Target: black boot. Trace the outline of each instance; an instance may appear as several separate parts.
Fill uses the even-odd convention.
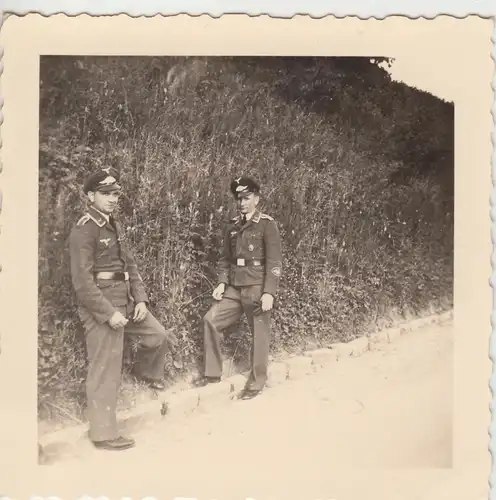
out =
[[[218,383],[221,381],[221,377],[215,377],[203,376],[205,377],[200,377],[200,378],[193,381],[193,386],[196,387],[202,387],[207,385],[211,383]]]
[[[131,448],[135,446],[135,441],[130,438],[119,437],[111,440],[97,441],[93,441],[93,444],[96,448],[101,449],[118,451],[127,449]]]
[[[163,391],[167,388],[164,382],[160,380],[150,379],[146,377],[141,377],[135,376],[136,380],[144,383],[149,387],[155,390],[159,391]]]

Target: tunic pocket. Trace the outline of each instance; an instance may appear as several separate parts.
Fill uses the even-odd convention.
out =
[[[98,267],[112,264],[117,252],[117,247],[116,249],[117,241],[115,235],[107,233],[107,234],[103,233],[100,237],[97,243],[96,260]]]
[[[248,245],[247,249],[249,252],[250,258],[257,259],[263,259],[265,252],[264,245],[263,234],[257,232],[250,235],[248,239]]]
[[[129,301],[128,291],[128,287],[127,283],[123,281],[103,280],[97,280],[97,284],[98,288],[102,291],[103,296],[114,306],[126,306]]]
[[[97,259],[95,259],[98,264],[98,266],[107,265],[111,264],[111,257],[110,248],[100,243],[99,243],[97,247],[96,258]]]

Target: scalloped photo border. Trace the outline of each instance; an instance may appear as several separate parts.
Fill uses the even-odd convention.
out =
[[[85,14],[93,16],[125,14],[134,17],[162,15],[167,16],[185,14],[197,16],[206,14],[216,18],[226,14],[245,14],[251,16],[267,15],[271,17],[288,18],[300,15],[307,15],[314,18],[319,18],[331,15],[338,18],[350,17],[383,19],[392,16],[405,16],[413,19],[423,17],[428,19],[443,15],[461,18],[472,14],[488,18],[496,15],[496,8],[494,2],[490,0],[379,0],[372,1],[362,0],[274,0],[270,1],[256,0],[221,0],[217,1],[199,0],[178,0],[174,1],[146,0],[109,0],[105,2],[97,2],[93,0],[1,0],[0,8],[3,12],[24,15],[30,13],[38,13],[45,16],[62,13],[70,16]]]
[[[356,17],[362,20],[371,19],[383,20],[388,17],[401,16],[411,19],[432,19],[444,15],[457,18],[463,18],[473,15],[493,20],[492,48],[491,57],[496,64],[496,4],[488,0],[460,0],[456,1],[442,0],[392,1],[382,0],[368,5],[356,0],[332,0],[325,2],[312,1],[302,2],[289,1],[285,2],[273,2],[268,10],[267,2],[255,1],[222,1],[209,3],[201,0],[189,0],[173,2],[164,2],[149,0],[141,0],[138,7],[138,2],[132,0],[107,2],[105,6],[96,4],[90,0],[83,1],[43,0],[39,2],[24,0],[0,0],[0,30],[5,19],[10,15],[18,15],[22,16],[33,13],[48,16],[59,14],[74,16],[85,14],[93,16],[111,16],[126,14],[131,17],[176,16],[185,14],[193,17],[208,15],[214,18],[232,14],[243,14],[251,17],[266,16],[277,18],[291,18],[299,16],[308,16],[316,19],[330,16],[335,18]],[[496,253],[494,245],[496,238],[496,189],[494,189],[494,178],[496,174],[496,87],[496,72],[493,72],[491,87],[493,91],[493,104],[491,110],[493,120],[492,137],[493,149],[491,163],[493,184],[490,216],[493,223],[491,229],[493,248],[491,259],[493,273],[489,280],[489,285],[494,289],[496,282]],[[492,421],[489,429],[490,441],[489,450],[493,459],[493,466],[489,482],[491,488],[490,499],[496,499],[496,468],[494,464],[494,452],[496,448],[496,420],[494,416],[494,396],[490,406]],[[493,396],[496,388],[496,371],[494,364],[496,357],[496,309],[493,308],[491,319],[492,329],[489,356],[493,364],[491,379],[489,385]],[[0,90],[3,70],[3,49],[0,45]],[[0,91],[0,128],[4,119],[2,110],[4,101]],[[2,213],[4,193],[0,184],[0,217]],[[3,169],[3,164],[1,159],[2,137],[0,132],[0,175]],[[2,496],[0,490],[0,500],[11,499],[7,496]],[[0,356],[2,330],[0,328]],[[0,274],[3,268],[0,260]],[[0,241],[2,227],[0,222]],[[493,290],[493,296],[496,301],[496,295]]]

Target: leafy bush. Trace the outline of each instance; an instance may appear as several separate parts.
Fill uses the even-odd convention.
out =
[[[389,79],[387,72],[367,59],[262,58],[80,58],[43,56],[41,63],[39,242],[39,404],[42,417],[60,400],[81,400],[85,370],[84,348],[70,281],[67,240],[71,227],[86,207],[80,184],[89,171],[110,164],[121,172],[125,195],[119,211],[149,291],[153,311],[165,327],[174,327],[180,338],[180,355],[166,363],[166,376],[171,380],[198,364],[201,353],[201,319],[210,305],[224,222],[234,209],[228,187],[232,178],[247,173],[262,182],[262,209],[277,219],[283,240],[284,271],[274,313],[272,353],[353,338],[392,314],[443,306],[452,302],[453,262],[453,105]],[[246,363],[250,344],[245,322],[226,336],[225,353],[241,364]]]

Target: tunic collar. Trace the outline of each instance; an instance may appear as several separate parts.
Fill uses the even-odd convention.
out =
[[[88,214],[93,221],[100,227],[102,227],[106,226],[112,230],[115,231],[114,227],[110,224],[110,218],[108,215],[104,214],[91,204],[88,209]]]
[[[105,219],[108,223],[110,219],[108,215],[103,213],[104,212],[99,211],[96,207],[92,206],[89,208],[93,211],[93,215],[97,215],[100,219]]]
[[[261,212],[257,209],[256,209],[251,218],[247,220],[246,225],[250,222],[258,223],[260,220],[261,216]],[[232,220],[235,224],[241,223],[242,219],[240,215],[236,215]]]

